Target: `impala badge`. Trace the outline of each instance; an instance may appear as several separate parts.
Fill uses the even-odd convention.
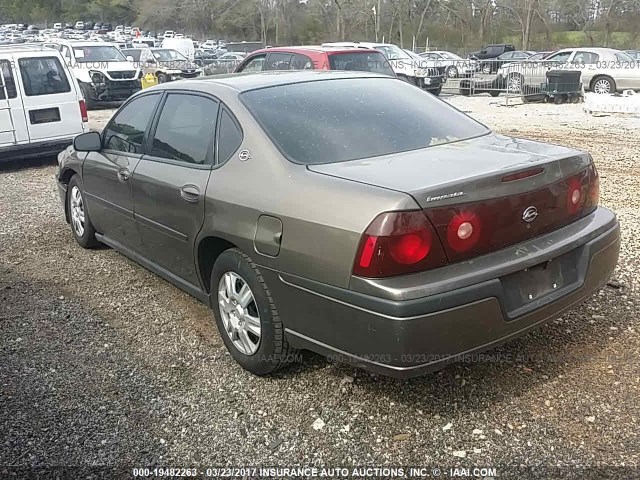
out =
[[[241,150],[238,155],[239,160],[244,161],[251,159],[251,155],[249,151],[250,150],[245,149],[243,150]]]
[[[537,218],[538,214],[537,208],[534,206],[529,206],[529,207],[525,209],[523,213],[522,218],[525,222],[530,223]]]

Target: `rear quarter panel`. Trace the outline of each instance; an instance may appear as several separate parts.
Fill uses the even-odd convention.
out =
[[[257,264],[275,270],[342,287],[348,287],[356,251],[361,236],[371,221],[381,212],[393,210],[416,209],[420,207],[406,194],[311,172],[303,165],[293,164],[284,158],[262,131],[260,127],[234,94],[222,99],[237,117],[244,131],[244,139],[241,146],[228,162],[213,171],[206,193],[205,222],[199,239],[209,236],[221,237],[236,245],[252,257]],[[284,225],[279,256],[272,257],[258,253],[254,248],[257,220],[262,213],[279,218]],[[251,158],[244,161],[239,159],[238,151],[249,150]]]

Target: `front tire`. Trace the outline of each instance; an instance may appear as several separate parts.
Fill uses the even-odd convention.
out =
[[[168,76],[164,73],[156,73],[158,85],[159,84],[167,83],[168,81]]]
[[[223,341],[234,360],[244,369],[256,375],[264,375],[274,372],[289,363],[294,350],[289,346],[284,333],[284,326],[279,316],[271,294],[258,267],[248,256],[238,249],[234,248],[222,253],[215,262],[211,277],[211,291],[216,303],[213,309],[217,326]]]
[[[67,211],[71,226],[72,233],[76,241],[81,247],[89,249],[100,245],[95,236],[96,231],[93,226],[86,206],[83,185],[80,176],[76,174],[70,180],[67,191]]]
[[[458,75],[458,71],[457,67],[452,65],[453,66],[449,66],[446,71],[446,76],[449,78],[456,78]]]

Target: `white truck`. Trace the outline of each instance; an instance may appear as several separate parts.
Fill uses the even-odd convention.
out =
[[[125,100],[141,89],[142,69],[126,58],[122,52],[115,46],[105,42],[87,41],[62,41],[45,45],[54,47],[60,51],[65,62],[76,78],[84,95],[88,109],[92,109],[100,103]]]

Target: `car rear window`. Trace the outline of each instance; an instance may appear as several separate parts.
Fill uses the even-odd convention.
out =
[[[248,91],[241,95],[242,100],[273,142],[288,159],[296,163],[315,164],[339,162],[404,152],[471,138],[489,133],[487,128],[429,93],[396,78],[366,78],[335,79],[283,85]]]
[[[365,71],[384,74],[386,75],[395,76],[394,72],[385,56],[379,52],[344,52],[342,53],[335,53],[329,54],[329,66],[331,70],[344,70]]]

